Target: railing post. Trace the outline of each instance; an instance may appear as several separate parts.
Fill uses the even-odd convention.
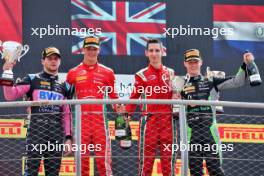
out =
[[[76,171],[76,176],[81,176],[81,148],[80,150],[81,144],[81,106],[79,105],[75,105],[75,136],[76,144],[78,147],[78,149],[75,154]]]
[[[180,123],[180,147],[179,147],[181,154],[181,175],[183,176],[187,176],[188,174],[188,146],[187,129],[187,125],[186,116],[185,105],[180,105],[179,121]],[[184,151],[181,146],[181,145],[184,146]]]

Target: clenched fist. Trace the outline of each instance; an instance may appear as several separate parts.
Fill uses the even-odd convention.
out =
[[[244,54],[243,57],[243,61],[247,64],[252,63],[254,60],[254,55],[252,53],[248,52]]]

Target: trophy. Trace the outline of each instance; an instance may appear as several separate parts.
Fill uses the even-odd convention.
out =
[[[185,77],[183,76],[174,76],[171,81],[172,87],[172,91],[174,95],[180,95],[180,93],[182,90],[185,84]],[[179,111],[179,105],[174,104],[173,107],[173,113],[178,113]]]
[[[1,52],[1,58],[5,60],[5,62],[12,63],[16,62],[17,61],[19,62],[22,57],[28,52],[29,48],[28,44],[23,46],[23,45],[17,42],[13,41],[7,41],[2,43],[2,41],[0,41],[0,45],[1,49],[0,54]],[[5,70],[0,78],[0,85],[11,86],[15,83],[14,82],[13,73],[11,69],[9,70]]]
[[[212,77],[219,78],[225,78],[225,72],[221,71],[211,71],[210,67],[207,67],[206,70],[206,77],[210,79],[214,78]],[[220,92],[215,92],[217,91],[213,92],[212,93],[212,100],[214,100],[218,101],[220,96],[219,93]],[[216,106],[216,108],[215,109],[217,113],[223,113],[224,111],[222,106]]]

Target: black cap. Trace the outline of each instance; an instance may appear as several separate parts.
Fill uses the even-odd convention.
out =
[[[42,59],[43,59],[52,55],[52,54],[56,54],[57,55],[61,58],[61,55],[59,49],[58,49],[55,47],[48,47],[44,49],[42,53]]]
[[[200,51],[197,49],[191,49],[187,50],[184,54],[184,61],[187,62],[191,60],[200,60],[198,61],[203,60],[201,58]]]
[[[89,46],[97,48],[101,47],[100,46],[100,39],[98,37],[94,36],[87,36],[89,37],[85,37],[83,44],[83,48],[89,47]]]

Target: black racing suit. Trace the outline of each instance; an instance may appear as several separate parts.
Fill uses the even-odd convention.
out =
[[[70,110],[68,105],[44,105],[42,106],[35,106],[31,107],[31,115],[29,127],[27,131],[26,145],[27,155],[25,174],[25,176],[37,176],[40,164],[41,159],[43,156],[44,160],[45,176],[55,176],[59,175],[60,163],[61,165],[62,149],[56,149],[52,150],[52,144],[56,145],[62,144],[64,140],[64,136],[67,138],[71,138],[71,117]],[[14,100],[26,94],[30,100],[59,100],[66,99],[70,94],[70,88],[68,84],[59,80],[57,76],[53,76],[43,71],[43,72],[35,74],[29,74],[13,87],[4,86],[4,95],[7,100]],[[51,147],[44,151],[40,151],[40,145],[42,144],[44,150],[44,145]]]
[[[190,171],[192,176],[203,176],[203,160],[205,160],[208,171],[211,176],[223,176],[224,173],[221,167],[221,150],[216,148],[216,144],[220,145],[218,130],[216,126],[216,119],[213,113],[213,109],[211,106],[187,105],[188,138],[189,146],[191,147],[189,150],[189,163]],[[185,79],[185,84],[181,93],[182,99],[195,100],[214,100],[218,97],[212,97],[220,90],[238,87],[244,85],[246,78],[245,68],[246,70],[246,64],[243,64],[240,68],[236,76],[232,77],[224,78],[206,78],[201,75],[194,77],[190,77]]]

